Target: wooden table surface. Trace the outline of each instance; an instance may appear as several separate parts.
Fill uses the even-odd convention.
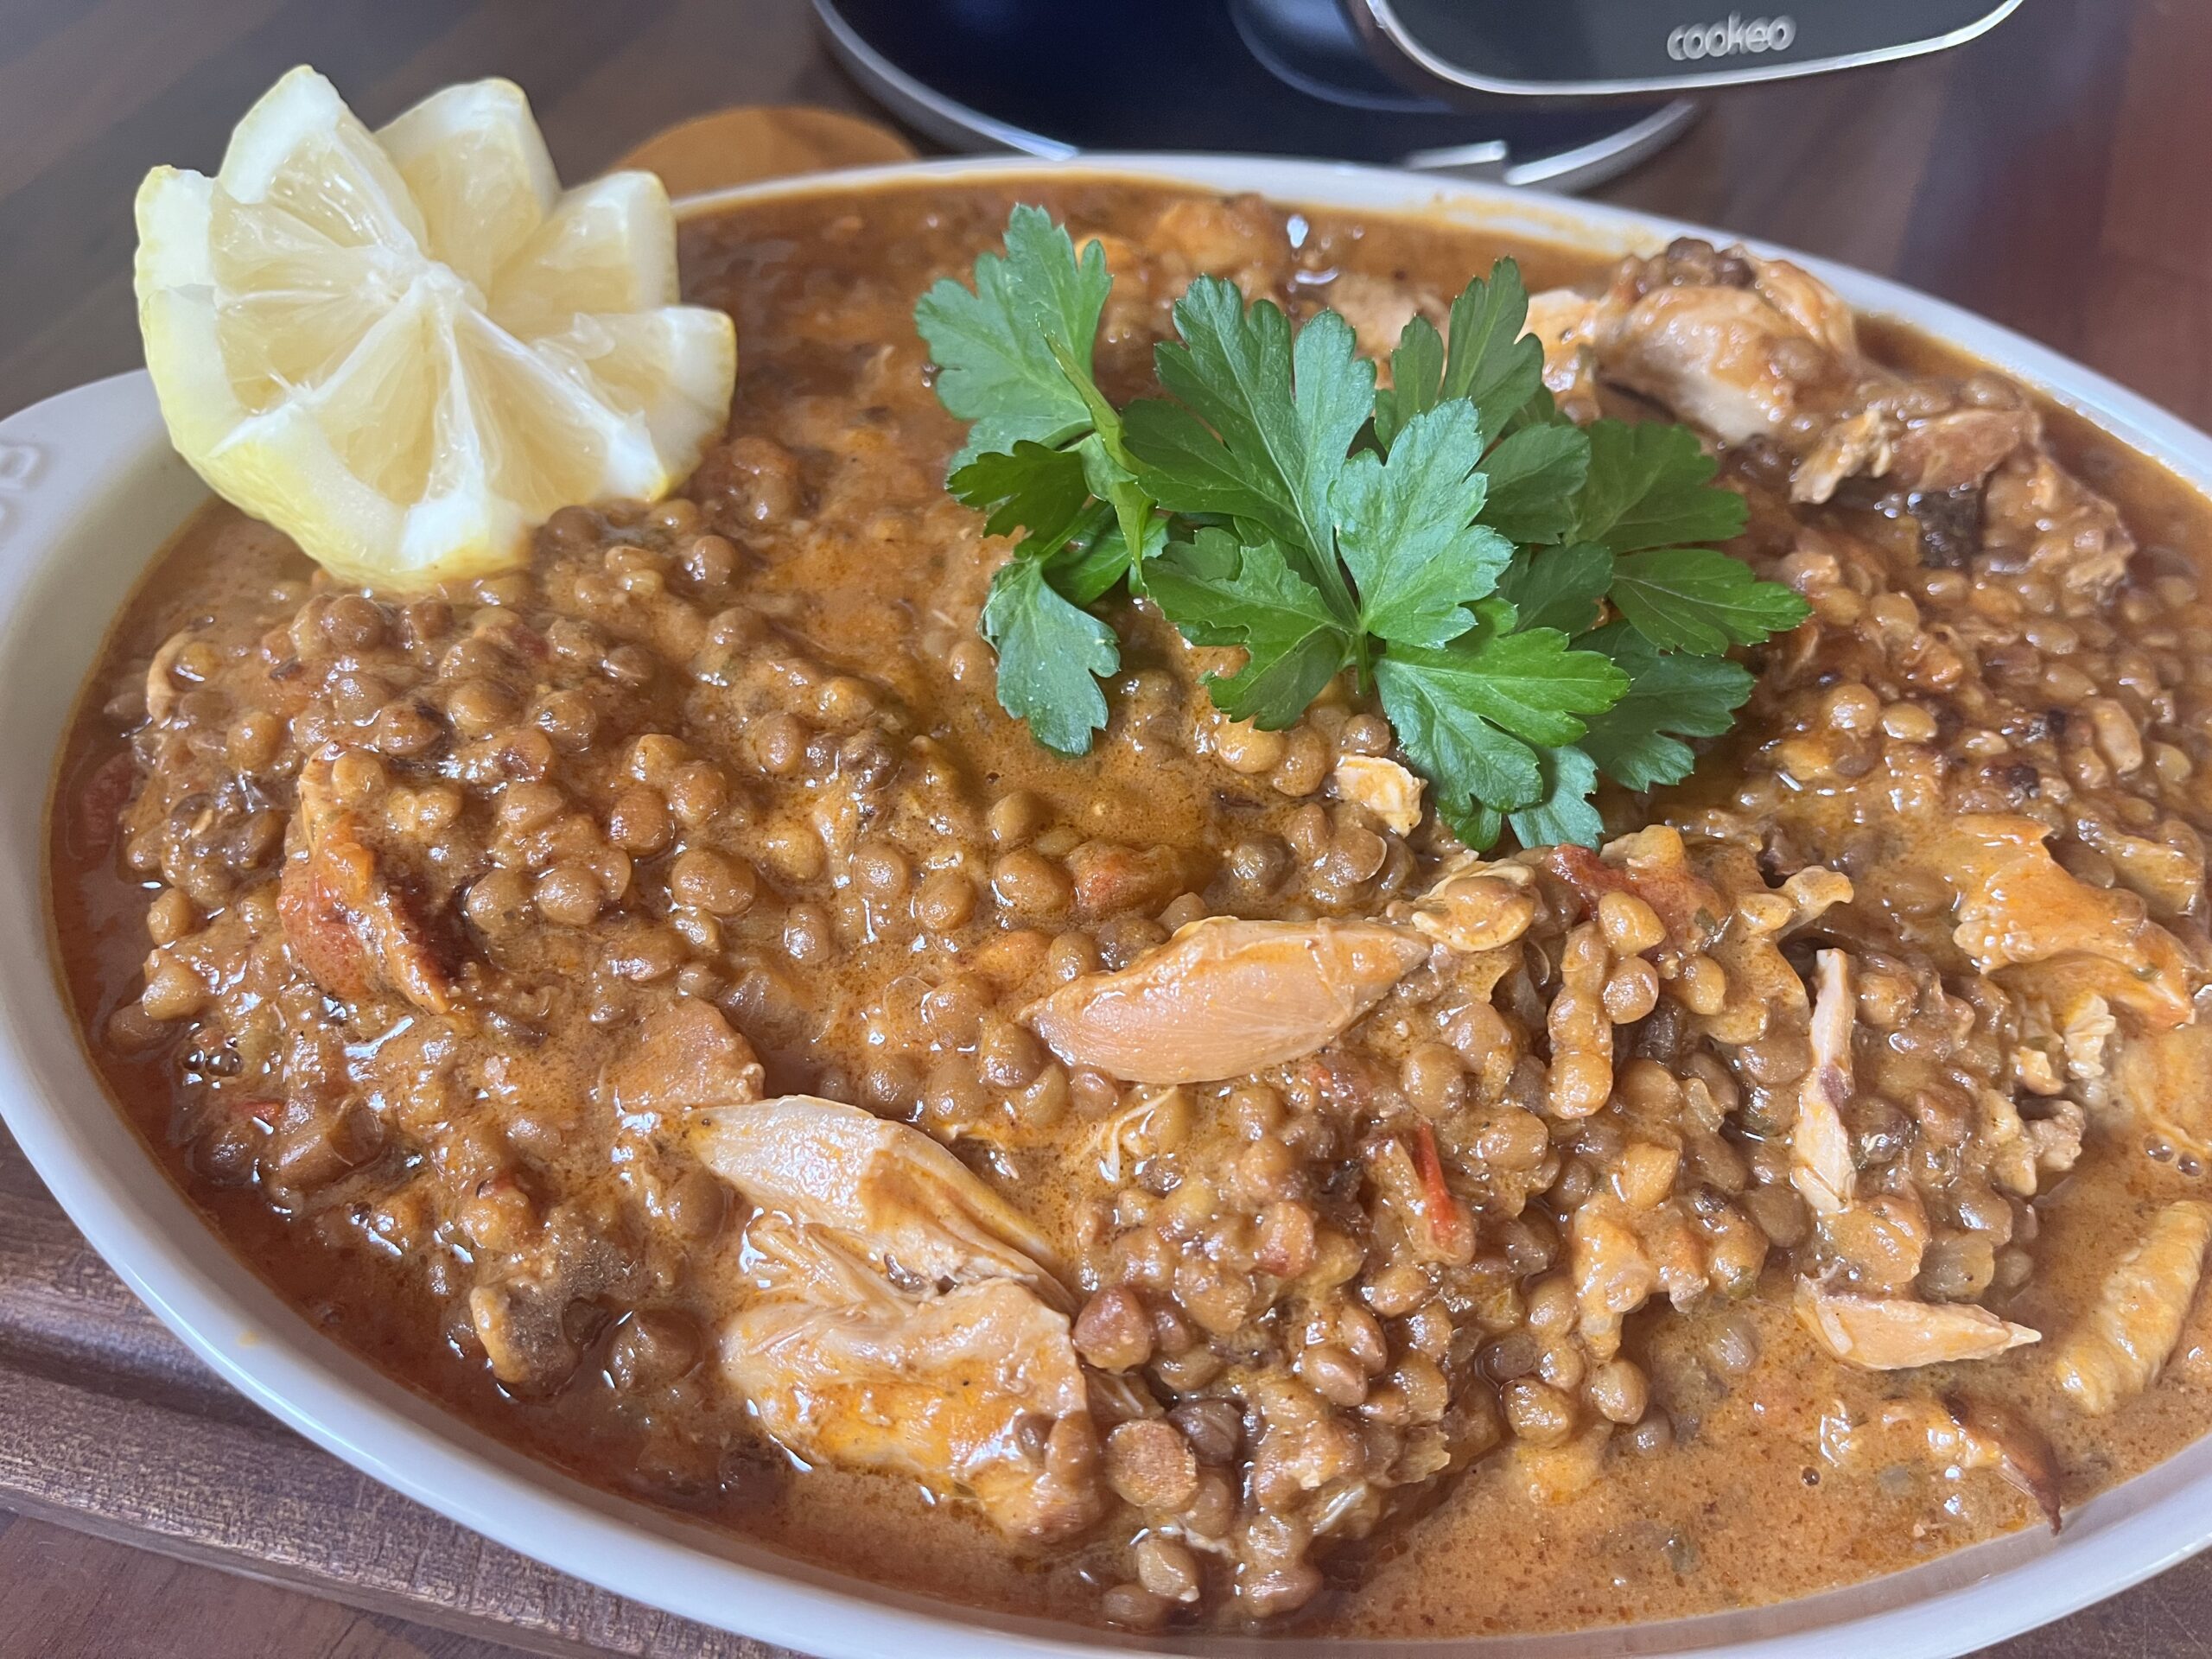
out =
[[[1682,143],[1600,193],[1607,200],[1711,223],[1849,261],[1969,306],[2094,365],[2201,424],[2212,426],[2212,10],[2207,0],[2028,0],[2019,15],[1981,41],[1941,59],[1725,98]],[[163,162],[213,169],[231,122],[284,68],[313,61],[374,122],[453,79],[504,73],[529,89],[565,175],[585,176],[669,123],[733,102],[869,107],[817,41],[803,0],[0,0],[0,413],[138,360],[130,290],[130,195],[145,168]],[[370,1613],[0,1510],[0,1659],[222,1655],[227,1659],[475,1659],[511,1650],[382,1611]],[[2212,1655],[2212,1555],[2001,1650],[2007,1659],[2174,1659]],[[26,1177],[0,1183],[0,1230],[66,1248],[67,1230]],[[266,1425],[254,1431],[279,1461],[321,1456]],[[0,1428],[28,1429],[29,1394],[0,1391]]]

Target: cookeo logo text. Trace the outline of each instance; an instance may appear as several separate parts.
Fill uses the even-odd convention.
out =
[[[1684,61],[1785,51],[1794,41],[1797,32],[1794,19],[1788,16],[1745,21],[1733,12],[1726,19],[1704,25],[1686,25],[1674,29],[1667,38],[1667,51],[1671,60]]]

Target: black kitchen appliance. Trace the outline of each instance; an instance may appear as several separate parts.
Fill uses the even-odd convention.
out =
[[[952,147],[1061,156],[1085,150],[1208,150],[1330,156],[1574,188],[1609,177],[1665,143],[1695,116],[1691,94],[1730,85],[1824,73],[1942,49],[1972,38],[2001,21],[2020,0],[1754,0],[1715,16],[1716,0],[813,0],[833,47],[863,84],[907,124]]]

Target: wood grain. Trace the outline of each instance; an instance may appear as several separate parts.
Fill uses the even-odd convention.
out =
[[[757,181],[899,161],[916,156],[915,147],[882,124],[836,111],[802,106],[745,106],[694,118],[652,137],[619,158],[615,165],[657,173],[672,196],[701,194]]]
[[[0,1659],[219,1655],[294,1659],[480,1659],[511,1651],[766,1659],[767,1650],[608,1597],[495,1548],[366,1481],[274,1424],[196,1364],[91,1254],[0,1135]],[[2202,424],[2212,424],[2212,6],[2201,0],[2036,0],[1986,39],[1948,57],[1726,98],[1681,143],[1604,192],[1605,198],[1792,245],[1880,271],[1974,308],[2080,358]],[[804,105],[874,113],[819,47],[803,0],[0,0],[0,413],[137,360],[130,285],[130,195],[149,165],[216,166],[232,121],[284,68],[314,61],[375,122],[453,79],[505,73],[529,89],[565,176],[588,177],[671,124],[734,104]],[[2000,1649],[2005,1659],[2212,1659],[2212,1557]]]

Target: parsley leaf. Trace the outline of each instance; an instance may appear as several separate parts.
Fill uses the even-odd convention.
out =
[[[1376,664],[1376,679],[1384,709],[1404,753],[1433,785],[1433,801],[1440,814],[1467,845],[1481,850],[1495,842],[1502,826],[1499,810],[1533,802],[1541,791],[1541,775],[1535,750],[1498,729],[1455,696],[1458,683],[1451,675],[1431,673],[1416,661],[1388,654]]]
[[[1142,543],[1154,503],[1135,477],[1136,464],[1124,445],[1121,416],[1094,381],[1092,370],[1094,341],[1110,281],[1099,245],[1089,243],[1078,260],[1068,235],[1040,209],[1018,205],[1009,216],[1003,254],[978,257],[974,291],[949,278],[933,285],[916,306],[917,326],[932,347],[939,398],[949,410],[973,421],[968,442],[953,461],[949,486],[958,499],[988,511],[987,531],[1000,535],[1025,525],[1032,537],[1058,537],[1090,494],[1112,505],[1127,543]]]
[[[1487,280],[1472,278],[1452,304],[1448,323],[1448,346],[1424,317],[1408,321],[1392,359],[1392,386],[1376,392],[1373,416],[1377,440],[1387,452],[1414,416],[1446,401],[1465,399],[1472,404],[1485,442],[1505,430],[1509,421],[1541,390],[1542,348],[1540,341],[1524,333],[1529,296],[1515,261],[1498,260]]]
[[[1591,449],[1586,480],[1576,504],[1574,538],[1600,543],[1616,553],[1730,539],[1742,531],[1747,518],[1747,505],[1737,493],[1709,484],[1718,468],[1689,428],[1661,423],[1627,423],[1602,419],[1585,429]]]
[[[1630,789],[1641,791],[1681,781],[1693,768],[1696,755],[1681,736],[1718,736],[1730,729],[1735,713],[1752,690],[1753,677],[1743,665],[1720,658],[1663,653],[1630,626],[1616,622],[1579,642],[1606,655],[1630,676],[1630,688],[1618,702],[1592,718],[1580,745],[1605,774]]]
[[[1541,389],[1543,355],[1541,341],[1524,333],[1529,297],[1516,261],[1504,257],[1495,264],[1488,281],[1471,279],[1452,307],[1448,327],[1448,359],[1441,392],[1446,398],[1466,397],[1474,404],[1486,435],[1503,432],[1507,421]]]
[[[1581,748],[1569,746],[1543,750],[1538,754],[1542,782],[1540,795],[1534,804],[1507,814],[1517,838],[1527,847],[1568,843],[1595,846],[1604,835],[1604,822],[1588,798],[1597,785],[1597,768]]]
[[[1527,403],[1507,420],[1502,435],[1510,435],[1529,426],[1560,423],[1569,423],[1567,417],[1560,414],[1553,393],[1540,382],[1537,389]]]
[[[1680,780],[1696,758],[1686,739],[1719,734],[1749,693],[1750,673],[1720,654],[1801,620],[1803,601],[1705,543],[1737,535],[1747,512],[1688,430],[1662,423],[1573,425],[1541,385],[1541,345],[1524,334],[1528,296],[1510,260],[1459,294],[1444,333],[1418,316],[1402,333],[1385,389],[1341,317],[1325,310],[1296,330],[1280,308],[1213,276],[1198,279],[1174,308],[1177,335],[1154,353],[1164,397],[1116,409],[1095,381],[1091,354],[1110,279],[1096,245],[1082,251],[1038,208],[1010,216],[1003,251],[977,259],[974,289],[941,281],[916,306],[946,408],[971,423],[948,488],[985,515],[989,534],[1022,537],[991,585],[980,626],[998,652],[1000,702],[1052,749],[1079,754],[1108,719],[1100,679],[1119,667],[1119,640],[1088,607],[1123,589],[1148,599],[1193,644],[1243,650],[1243,667],[1207,679],[1217,707],[1271,729],[1290,726],[1348,665],[1371,677],[1406,759],[1429,779],[1437,810],[1469,846],[1487,848],[1510,827],[1524,845],[1598,839],[1604,826],[1590,799],[1600,773],[1636,790]]]
[[[1393,647],[1376,666],[1378,678],[1389,664],[1433,686],[1435,698],[1491,722],[1535,745],[1553,745],[1575,742],[1586,730],[1583,717],[1609,708],[1628,687],[1627,675],[1599,652],[1573,649],[1564,633],[1550,628],[1509,630],[1510,609],[1492,600],[1479,606],[1484,626],[1446,648]]]
[[[1160,381],[1179,403],[1148,401],[1133,404],[1125,415],[1127,440],[1154,499],[1172,512],[1222,515],[1250,521],[1302,555],[1303,574],[1346,610],[1350,597],[1336,561],[1330,495],[1353,441],[1372,410],[1375,365],[1355,354],[1352,329],[1333,312],[1321,312],[1294,336],[1282,310],[1263,299],[1246,308],[1239,289],[1223,278],[1197,278],[1173,309],[1181,343],[1162,342],[1154,354]]]
[[[1045,559],[1046,578],[1054,589],[1077,605],[1086,606],[1101,598],[1123,580],[1137,581],[1136,564],[1157,555],[1166,542],[1167,522],[1155,516],[1147,518],[1139,560],[1134,560],[1119,522],[1099,522],[1096,517]],[[1090,512],[1096,516],[1103,510],[1094,505]]]
[[[1416,315],[1403,326],[1399,344],[1391,356],[1392,386],[1378,389],[1375,395],[1373,417],[1376,440],[1387,454],[1402,427],[1414,416],[1435,406],[1440,397],[1446,356],[1444,341],[1427,318]]]
[[[1751,645],[1793,627],[1810,613],[1808,604],[1784,585],[1759,580],[1739,561],[1712,549],[1680,547],[1640,553],[1618,560],[1608,596],[1640,633],[1660,648],[1719,656],[1732,644]]]
[[[1122,443],[1122,429],[1117,416],[1077,445],[1087,485],[1094,495],[1109,505],[1115,513],[1124,546],[1138,548],[1140,555],[1128,570],[1134,588],[1142,591],[1141,561],[1165,543],[1166,526],[1154,513],[1155,502],[1134,470],[1135,462]]]
[[[1032,537],[1047,538],[1065,533],[1091,494],[1081,454],[1076,449],[1055,449],[1026,438],[1015,443],[1009,452],[983,454],[959,467],[948,479],[947,489],[963,503],[987,512],[986,534],[1006,536],[1017,527],[1025,527]]]
[[[1554,543],[1567,535],[1574,522],[1576,496],[1584,489],[1591,461],[1591,442],[1581,429],[1561,420],[1554,423],[1528,425],[1509,434],[1497,443],[1483,463],[1489,490],[1483,521],[1510,540],[1519,543]]]
[[[1512,545],[1497,532],[1471,523],[1484,504],[1486,483],[1479,471],[1480,433],[1473,407],[1456,400],[1424,411],[1407,423],[1386,461],[1367,452],[1348,461],[1332,495],[1342,554],[1357,582],[1361,628],[1389,641],[1440,647],[1473,627],[1476,617],[1465,606],[1491,594],[1512,556]]]
[[[1602,546],[1580,543],[1557,548],[1524,547],[1518,551],[1497,584],[1497,594],[1514,606],[1522,626],[1554,628],[1577,635],[1596,622],[1599,603],[1614,578],[1614,559]]]
[[[998,654],[997,696],[1007,713],[1027,722],[1039,742],[1064,755],[1079,755],[1089,748],[1092,733],[1105,725],[1109,711],[1096,677],[1110,675],[1119,667],[1118,639],[1109,626],[1055,591],[1047,582],[1042,560],[1017,556],[995,575],[982,614],[980,630]]]
[[[1054,448],[1092,426],[1091,408],[1062,365],[1056,346],[1089,378],[1099,321],[1111,281],[1100,243],[1088,243],[1078,260],[1068,233],[1042,208],[1020,204],[1010,214],[1002,256],[986,251],[976,260],[974,290],[949,277],[936,283],[916,305],[915,320],[939,371],[934,389],[948,411],[974,423],[951,466],[955,472],[985,453],[1008,453],[1023,439]]]
[[[1264,729],[1280,729],[1294,723],[1324,687],[1351,659],[1354,641],[1345,620],[1313,585],[1295,572],[1273,542],[1241,547],[1229,531],[1207,527],[1190,543],[1172,547],[1147,572],[1148,594],[1186,638],[1199,645],[1243,646],[1250,660],[1233,676],[1209,677],[1213,702],[1231,718],[1253,720]]]

